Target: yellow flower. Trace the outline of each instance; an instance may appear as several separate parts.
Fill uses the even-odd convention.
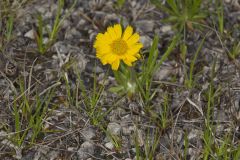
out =
[[[121,60],[126,64],[129,66],[132,66],[132,63],[136,61],[140,56],[139,51],[143,46],[139,41],[140,37],[139,34],[135,33],[133,35],[133,28],[130,26],[127,27],[123,33],[122,32],[122,28],[120,24],[115,25],[107,28],[107,31],[104,33],[99,33],[96,38],[95,45],[94,43],[94,48],[96,48],[96,57],[100,59],[103,64],[103,65],[108,64],[110,64],[113,70],[118,70],[119,66]]]

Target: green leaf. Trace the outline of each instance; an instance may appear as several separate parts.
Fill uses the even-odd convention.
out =
[[[118,93],[124,90],[124,87],[120,85],[118,86],[109,88],[109,91],[114,93]]]
[[[179,15],[180,13],[180,12],[177,6],[177,2],[174,0],[167,0],[168,5],[169,5],[174,12],[174,13]]]

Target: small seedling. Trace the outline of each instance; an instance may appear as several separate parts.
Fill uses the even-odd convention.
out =
[[[122,8],[126,1],[127,0],[117,0],[116,3],[116,7],[120,9]]]
[[[173,23],[177,30],[181,32],[184,31],[185,33],[186,29],[186,28],[193,29],[193,25],[192,22],[198,22],[206,18],[206,13],[205,11],[201,9],[202,1],[203,0],[166,0],[166,4],[165,5],[159,0],[151,0],[152,3],[157,7],[163,11],[168,14],[168,18],[167,18],[163,21]]]
[[[64,4],[64,0],[58,0],[58,6],[56,15],[52,28],[52,30],[50,30],[44,26],[42,15],[38,15],[37,32],[35,33],[35,37],[38,48],[39,53],[43,54],[47,52],[47,51],[52,45],[56,40],[59,32],[63,23],[66,18],[70,16],[70,14],[75,6],[77,2],[77,0],[74,1],[74,2],[67,13],[62,17],[61,17],[63,10]],[[44,35],[43,35],[45,30],[47,31],[48,35],[48,39],[45,43],[44,40]]]
[[[185,68],[185,83],[186,87],[190,88],[194,87],[195,83],[195,80],[193,74],[194,76],[194,69],[197,58],[200,53],[201,50],[205,41],[205,37],[204,37],[198,47],[190,64],[189,74],[187,74],[186,64],[185,57],[186,59],[187,50],[187,46],[183,44],[181,47],[181,54],[182,52],[181,56],[183,60]]]
[[[240,57],[240,42],[236,43],[235,43],[231,51],[229,52],[228,53],[228,54],[230,58],[230,59],[235,60],[239,55]]]
[[[25,87],[21,79],[19,83],[20,85],[20,96],[14,100],[13,107],[13,114],[15,125],[15,134],[11,137],[12,141],[16,143],[20,148],[26,140],[27,136],[29,133],[31,135],[27,140],[30,144],[34,144],[40,134],[44,132],[43,129],[44,119],[47,117],[48,113],[48,108],[53,95],[53,90],[48,91],[42,98],[37,95],[34,96],[35,101],[30,100],[28,96],[27,97],[26,92],[24,89]]]

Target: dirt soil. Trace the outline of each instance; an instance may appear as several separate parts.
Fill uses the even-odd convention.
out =
[[[167,15],[153,5],[147,0],[129,0],[119,9],[114,1],[100,0],[79,0],[69,15],[63,23],[55,41],[44,55],[38,52],[35,34],[38,30],[37,16],[41,13],[45,27],[52,28],[58,7],[57,1],[49,0],[33,0],[14,7],[15,18],[11,40],[1,46],[0,63],[0,160],[16,159],[29,160],[66,160],[71,159],[75,160],[86,159],[123,159],[127,160],[136,159],[136,151],[145,152],[148,143],[152,147],[158,141],[153,158],[157,160],[166,159],[183,159],[187,140],[188,142],[187,159],[200,159],[204,148],[204,140],[209,87],[211,83],[215,96],[212,110],[213,114],[211,121],[214,129],[213,134],[215,144],[219,144],[225,136],[229,134],[231,144],[237,148],[240,143],[240,57],[231,60],[227,53],[231,50],[234,43],[240,41],[240,4],[234,1],[226,0],[224,6],[225,38],[220,37],[213,22],[216,17],[210,14],[204,21],[205,27],[188,31],[185,41],[189,47],[186,59],[187,66],[189,66],[200,43],[205,35],[206,39],[195,64],[194,77],[196,84],[194,88],[189,89],[184,86],[184,66],[180,56],[180,48],[176,47],[169,57],[155,73],[153,87],[156,94],[151,103],[151,109],[147,113],[139,96],[132,99],[112,93],[108,89],[116,84],[114,77],[109,66],[103,66],[95,56],[93,45],[97,33],[106,31],[107,26],[122,22],[123,26],[130,24],[141,37],[141,42],[145,45],[141,53],[147,53],[151,45],[154,35],[158,35],[160,40],[158,47],[161,57],[166,50],[176,32],[172,24],[161,22]],[[38,97],[42,103],[46,102],[45,95],[54,87],[52,99],[48,106],[48,114],[43,119],[43,127],[33,143],[31,143],[32,129],[28,131],[20,147],[13,138],[16,133],[16,122],[14,118],[14,107],[20,107],[23,95],[27,98],[30,105],[34,107]],[[97,87],[104,86],[101,97],[96,105],[97,115],[90,115],[84,102],[79,87],[77,73],[79,73],[87,90],[88,97],[92,95],[94,78],[97,82]],[[168,100],[167,126],[163,129],[159,117],[163,111],[164,98],[167,94]],[[66,0],[62,14],[66,14],[73,3],[73,0]],[[28,129],[28,122],[22,121],[21,133]],[[95,123],[92,116],[102,116],[102,119]],[[116,144],[109,137],[108,132],[115,136]],[[44,34],[44,42],[48,41],[48,35],[46,30]],[[67,90],[70,86],[70,98],[74,99],[74,103],[71,103]],[[208,5],[208,10],[213,12],[214,6]],[[212,72],[214,77],[212,83],[211,78]],[[24,111],[19,110],[20,116]],[[67,84],[63,77],[67,77]],[[32,114],[37,113],[34,108]],[[5,24],[1,23],[0,28]]]

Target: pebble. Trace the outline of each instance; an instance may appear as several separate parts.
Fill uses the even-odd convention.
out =
[[[164,33],[172,31],[172,29],[170,25],[165,25],[161,27],[160,30],[160,31]]]
[[[32,40],[35,39],[34,32],[34,30],[32,29],[30,30],[24,34],[24,38],[25,37],[32,39]]]
[[[111,134],[116,135],[120,135],[121,131],[121,127],[118,123],[114,122],[110,122],[112,123],[109,123],[107,127],[107,132],[108,130]]]
[[[232,1],[230,0],[225,0],[225,3],[230,3]]]
[[[158,81],[165,80],[169,80],[167,79],[172,76],[169,75],[177,75],[177,69],[172,66],[170,66],[162,65],[160,69],[157,69],[153,76],[154,78],[154,80]]]
[[[152,43],[152,39],[148,36],[141,36],[140,38],[140,42],[143,44],[144,48],[149,48],[150,47]]]
[[[93,144],[87,141],[85,141],[81,146],[77,153],[79,159],[85,159],[89,158],[89,154],[92,155],[94,154],[94,150],[95,148]]]
[[[139,20],[141,21],[136,21],[136,27],[142,31],[146,33],[147,32],[152,32],[154,27],[154,21],[150,20]]]
[[[112,142],[107,142],[107,144],[106,142],[104,146],[109,149],[112,150],[114,149],[114,144],[113,146]]]
[[[96,136],[95,132],[93,128],[86,128],[82,130],[81,133],[85,139],[85,140],[89,140],[95,137]]]

